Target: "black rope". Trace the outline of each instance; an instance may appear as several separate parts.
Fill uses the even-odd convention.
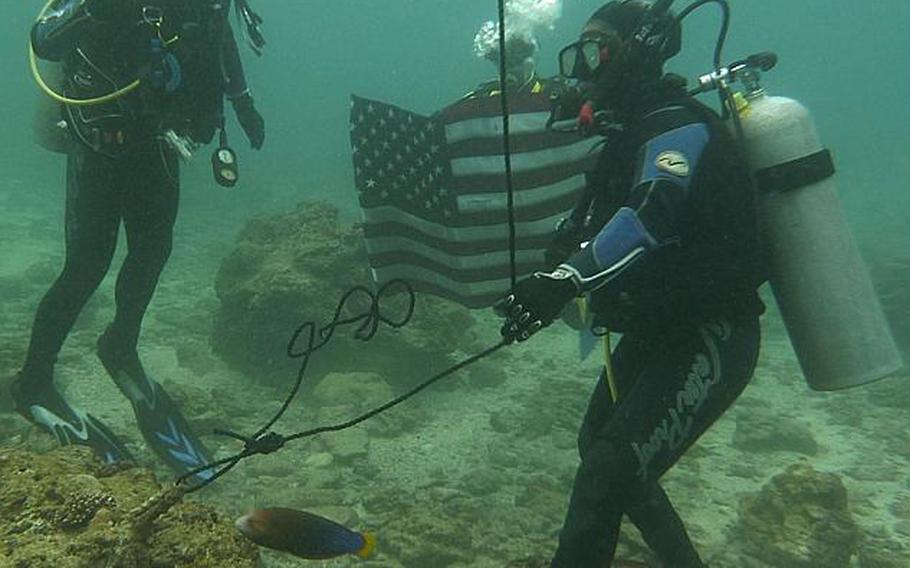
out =
[[[516,227],[514,209],[514,195],[510,143],[509,107],[508,102],[507,85],[505,0],[498,0],[499,29],[499,62],[501,103],[503,127],[503,143],[505,167],[505,174],[507,193],[507,205],[509,236],[510,282],[513,289],[516,284]]]
[[[375,294],[363,286],[356,286],[347,291],[337,305],[332,322],[320,329],[318,344],[315,322],[306,322],[296,329],[287,346],[287,356],[302,359],[293,388],[273,417],[252,435],[246,436],[229,430],[215,429],[216,434],[233,438],[244,443],[243,450],[231,456],[217,460],[196,468],[178,477],[175,484],[181,484],[197,474],[219,468],[211,477],[188,488],[187,493],[193,492],[209,485],[227,473],[243,460],[251,456],[277,452],[288,442],[328,432],[335,432],[350,428],[402,403],[440,380],[510,344],[505,338],[495,345],[458,363],[426,380],[407,392],[353,419],[333,425],[319,427],[289,435],[283,435],[270,430],[284,414],[300,390],[310,356],[329,342],[338,327],[361,322],[353,336],[367,342],[377,333],[380,322],[396,329],[402,327],[412,318],[415,305],[414,291],[406,281],[395,279],[384,284]],[[499,42],[500,90],[503,126],[503,144],[506,180],[509,235],[510,281],[512,288],[516,283],[516,231],[514,209],[514,193],[510,137],[509,111],[507,86],[505,0],[498,0]],[[393,285],[402,285],[408,294],[409,304],[405,316],[398,320],[389,319],[380,313],[380,298]],[[341,315],[349,299],[359,292],[370,298],[370,308],[366,313],[342,319]],[[302,349],[295,348],[305,334],[306,346]]]
[[[203,465],[186,472],[176,480],[176,484],[181,484],[200,473],[215,470],[211,477],[188,488],[187,492],[193,492],[211,484],[248,457],[273,453],[281,449],[288,442],[327,432],[335,432],[350,428],[394,407],[407,400],[433,384],[484,357],[489,355],[508,344],[505,340],[456,364],[424,381],[409,391],[353,419],[337,424],[319,427],[289,435],[284,435],[270,430],[283,415],[296,397],[301,387],[310,356],[328,343],[338,327],[360,323],[353,336],[361,341],[368,341],[374,337],[382,323],[394,328],[404,327],[413,315],[415,303],[415,293],[407,282],[395,279],[385,284],[375,293],[362,286],[353,287],[343,295],[337,306],[331,322],[319,329],[317,334],[315,322],[306,322],[296,329],[287,345],[287,353],[289,357],[302,359],[295,382],[290,392],[274,415],[252,435],[247,436],[228,430],[216,429],[215,434],[232,438],[244,443],[243,450],[232,455]],[[380,312],[380,300],[393,286],[401,286],[408,295],[408,305],[404,315],[398,319],[387,318]],[[368,297],[370,301],[369,310],[357,315],[343,318],[342,314],[349,301],[358,294]],[[300,345],[302,337],[304,345]]]

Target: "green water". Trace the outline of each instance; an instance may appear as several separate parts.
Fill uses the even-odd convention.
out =
[[[251,0],[264,17],[268,44],[261,59],[241,47],[249,83],[268,127],[264,150],[252,152],[236,124],[229,125],[241,160],[241,184],[227,191],[212,183],[207,154],[185,169],[175,251],[146,320],[142,356],[192,396],[222,408],[206,416],[206,426],[234,421],[244,430],[253,430],[283,394],[221,367],[199,379],[175,362],[175,350],[185,341],[207,351],[206,324],[189,331],[188,319],[209,323],[218,301],[211,287],[222,258],[230,251],[237,231],[252,216],[285,211],[303,198],[320,198],[337,205],[346,221],[359,219],[348,140],[348,98],[350,93],[385,100],[426,114],[435,111],[495,74],[494,67],[472,55],[473,34],[497,9],[493,0]],[[507,360],[506,381],[488,390],[466,381],[430,393],[401,412],[412,421],[404,435],[369,438],[370,449],[329,465],[306,460],[339,451],[334,441],[297,447],[227,477],[208,499],[235,514],[256,503],[336,508],[379,533],[382,553],[367,565],[430,568],[438,566],[498,566],[526,554],[547,554],[553,549],[575,465],[574,436],[598,364],[577,362],[573,337],[552,328],[538,344]],[[795,97],[812,110],[823,142],[833,151],[839,171],[838,185],[850,224],[870,261],[900,256],[910,239],[910,193],[905,179],[910,125],[910,45],[906,33],[910,4],[901,0],[847,1],[731,0],[733,16],[725,61],[763,50],[776,51],[781,62],[764,80],[770,93]],[[705,556],[724,568],[723,552],[738,544],[724,530],[735,521],[738,499],[798,460],[843,475],[862,529],[910,546],[910,457],[906,432],[907,404],[887,404],[889,384],[831,396],[807,392],[778,317],[767,315],[763,353],[756,380],[744,396],[669,477],[667,485]],[[64,160],[35,146],[30,139],[30,110],[37,94],[26,63],[27,32],[41,2],[9,0],[0,23],[0,55],[5,93],[0,134],[0,269],[5,295],[0,297],[0,382],[19,367],[35,308],[61,261]],[[69,395],[87,407],[103,403],[107,418],[139,448],[128,408],[90,359],[94,338],[112,313],[110,280],[89,307],[98,317],[81,321],[60,360]],[[762,408],[774,419],[793,419],[805,424],[824,449],[817,456],[784,451],[763,456],[729,448],[737,420]],[[683,53],[667,67],[690,78],[708,71],[719,17],[710,6],[686,22]],[[541,75],[553,74],[558,49],[573,40],[598,1],[567,0],[555,29],[539,32]],[[0,394],[0,445],[39,437],[9,411],[5,393]],[[321,418],[334,418],[369,405],[337,399]],[[315,416],[296,410],[287,431]],[[894,552],[895,566],[910,566],[910,552]],[[483,314],[477,324],[495,332],[495,320]],[[269,566],[299,565],[270,554]],[[26,276],[26,269],[37,265],[49,274]],[[211,441],[222,453],[234,449],[228,442]],[[320,565],[345,566],[357,563],[341,560]],[[735,462],[752,473],[736,474]],[[889,313],[897,321],[910,314]]]

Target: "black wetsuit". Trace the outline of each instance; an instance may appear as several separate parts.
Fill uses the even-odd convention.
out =
[[[223,99],[245,95],[247,89],[236,45],[228,21],[230,2],[207,0],[192,2],[168,0],[146,1],[119,20],[104,21],[90,15],[78,0],[58,0],[47,17],[33,26],[32,43],[39,57],[63,63],[65,95],[77,99],[98,97],[141,78],[140,88],[111,102],[92,106],[67,105],[60,109],[74,143],[68,157],[66,203],[66,265],[38,307],[20,387],[26,395],[50,385],[54,361],[82,308],[110,268],[121,221],[126,231],[128,252],[116,283],[116,316],[106,335],[116,340],[118,350],[135,350],[142,319],[171,250],[179,197],[179,163],[175,150],[163,140],[167,131],[199,143],[208,143],[223,122]]]
[[[615,249],[617,275],[591,292],[589,297],[597,325],[624,333],[614,353],[614,395],[604,375],[599,378],[579,435],[580,464],[553,566],[563,568],[603,568],[613,559],[623,513],[628,515],[667,568],[703,566],[658,480],[733,402],[749,382],[756,362],[760,337],[758,317],[764,310],[756,291],[760,279],[754,201],[745,166],[725,128],[711,111],[681,96],[648,107],[623,125],[625,129],[610,136],[584,199],[573,213],[572,233],[577,240],[595,239],[622,206],[637,213],[639,231],[657,244],[643,256],[620,267],[629,258],[620,239],[603,243],[602,250]],[[565,262],[585,273],[580,254]]]

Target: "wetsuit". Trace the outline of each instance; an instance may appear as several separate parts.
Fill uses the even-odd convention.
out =
[[[23,375],[50,382],[52,365],[79,313],[106,273],[112,260],[121,220],[126,231],[128,252],[116,284],[116,315],[110,331],[124,349],[135,349],[141,322],[172,247],[172,237],[179,196],[179,163],[174,152],[161,137],[169,129],[196,142],[207,143],[221,124],[223,95],[238,96],[247,91],[236,45],[227,22],[227,3],[199,2],[197,8],[177,10],[168,2],[146,2],[160,7],[161,25],[161,35],[167,40],[174,38],[174,48],[168,52],[177,62],[152,61],[150,42],[158,35],[158,26],[130,17],[108,22],[80,12],[82,1],[61,0],[52,8],[61,16],[42,20],[33,27],[33,45],[39,57],[64,63],[66,96],[82,99],[101,95],[135,80],[137,68],[148,75],[163,71],[162,81],[169,84],[157,87],[143,87],[111,103],[87,107],[68,106],[62,110],[75,143],[68,157],[66,191],[66,258],[63,270],[38,307]],[[28,384],[27,389],[42,388],[41,384]]]
[[[223,101],[228,98],[254,149],[262,146],[265,124],[252,104],[228,18],[231,2],[223,0],[57,0],[32,28],[32,47],[39,58],[62,63],[64,96],[80,100],[104,98],[97,105],[63,104],[60,111],[72,142],[67,161],[65,235],[66,255],[64,268],[38,307],[26,360],[12,387],[19,412],[55,435],[62,444],[86,444],[107,461],[132,460],[123,443],[98,419],[68,404],[53,385],[53,364],[76,319],[110,267],[122,222],[126,233],[128,252],[116,280],[116,316],[98,342],[98,354],[106,370],[132,404],[140,430],[151,448],[179,474],[208,462],[206,453],[179,410],[160,384],[149,377],[140,363],[136,348],[143,318],[171,250],[179,197],[179,153],[211,141],[216,131],[224,126]],[[112,99],[106,97],[139,79],[139,87]]]
[[[735,400],[752,376],[759,348],[758,316],[764,311],[756,291],[760,280],[754,202],[745,167],[724,126],[711,111],[680,95],[645,108],[609,138],[585,196],[573,213],[572,238],[589,243],[565,261],[558,269],[570,273],[588,298],[595,315],[594,326],[624,333],[614,353],[615,385],[600,376],[579,434],[580,463],[553,567],[602,568],[613,558],[623,514],[628,515],[667,568],[703,566],[680,520],[657,481]]]

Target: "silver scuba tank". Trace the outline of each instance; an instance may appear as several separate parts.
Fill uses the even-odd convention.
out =
[[[786,97],[769,96],[758,86],[757,75],[747,85],[745,96],[738,105],[744,153],[756,179],[759,193],[759,223],[768,260],[770,284],[804,375],[810,387],[816,390],[835,390],[864,384],[884,377],[900,369],[903,362],[842,209],[829,152],[820,143],[812,116],[802,104]]]

